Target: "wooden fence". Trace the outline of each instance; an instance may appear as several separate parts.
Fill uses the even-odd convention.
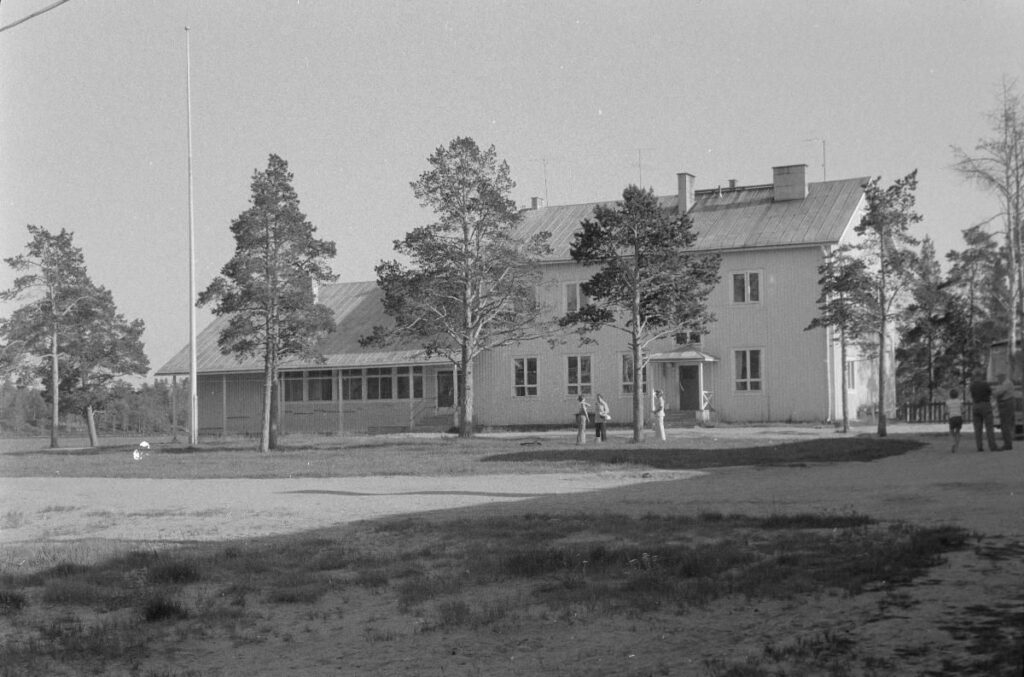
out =
[[[947,410],[944,402],[919,405],[905,405],[897,407],[896,418],[901,421],[912,423],[942,423],[948,420]],[[965,402],[962,406],[963,412],[962,416],[965,422],[970,421],[972,413],[970,404]]]

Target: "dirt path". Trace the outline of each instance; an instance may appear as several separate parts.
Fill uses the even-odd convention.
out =
[[[458,508],[606,490],[626,485],[692,477],[702,473],[684,471],[631,471],[618,472],[442,477],[402,476],[317,479],[289,479],[171,480],[87,478],[0,478],[0,511],[3,515],[0,544],[95,538],[141,541],[209,541],[275,535],[383,516]]]

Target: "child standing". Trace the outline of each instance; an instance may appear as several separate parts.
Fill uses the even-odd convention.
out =
[[[957,389],[950,389],[949,398],[946,403],[948,418],[949,429],[952,440],[952,447],[951,452],[956,453],[959,443],[961,430],[963,422],[962,415],[962,402]]]

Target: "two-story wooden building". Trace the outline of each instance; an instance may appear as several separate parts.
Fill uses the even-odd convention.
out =
[[[721,253],[721,281],[708,301],[717,319],[706,335],[692,336],[686,345],[665,341],[651,349],[644,390],[663,389],[672,420],[739,422],[825,422],[841,416],[841,369],[850,376],[849,412],[875,400],[868,363],[840,365],[838,346],[829,330],[804,331],[817,312],[818,268],[829,249],[851,239],[864,210],[864,177],[808,184],[805,165],[775,167],[771,184],[696,190],[694,175],[679,173],[677,194],[658,198],[666,210],[689,213],[698,234],[696,250]],[[387,324],[375,282],[323,285],[319,300],[334,310],[338,329],[319,346],[326,360],[321,363],[290,362],[282,367],[282,432],[360,432],[446,429],[454,423],[456,372],[450,363],[427,357],[414,345],[384,351],[360,348],[358,340],[376,324]],[[569,425],[579,393],[593,399],[600,392],[611,405],[613,422],[627,422],[631,414],[632,382],[627,334],[609,328],[595,334],[596,342],[580,345],[573,335],[554,348],[543,339],[485,353],[475,363],[475,419],[479,426]],[[253,433],[259,431],[262,379],[260,360],[239,361],[218,351],[217,338],[226,320],[219,317],[197,339],[200,433]],[[581,304],[580,285],[594,272],[572,262],[568,248],[581,221],[592,216],[595,203],[544,207],[535,199],[533,208],[523,211],[522,234],[550,231],[552,252],[545,262],[540,294],[556,316]],[[156,373],[164,376],[188,373],[187,346]]]

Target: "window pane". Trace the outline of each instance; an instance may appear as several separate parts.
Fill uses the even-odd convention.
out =
[[[745,302],[746,299],[745,294],[745,276],[742,274],[733,274],[733,301],[737,303]]]
[[[578,287],[578,283],[569,283],[565,285],[565,292],[566,312],[576,312],[579,308]]]
[[[417,399],[423,399],[423,367],[413,367],[413,397]]]
[[[750,372],[750,378],[754,380],[761,380],[761,368],[760,361],[761,350],[749,350]]]
[[[362,400],[362,371],[357,369],[350,369],[341,371],[342,400]]]
[[[748,298],[750,302],[759,302],[759,273],[753,272],[748,274],[749,276],[749,293]]]
[[[298,402],[303,400],[303,387],[302,372],[290,372],[282,374],[283,382],[284,400],[287,402]]]
[[[748,378],[747,374],[746,351],[737,351],[735,354],[735,371],[737,380],[745,380]]]
[[[308,401],[333,401],[333,373],[329,370],[308,371]]]
[[[526,361],[526,383],[531,386],[536,386],[538,381],[537,364],[537,358],[528,358]]]

